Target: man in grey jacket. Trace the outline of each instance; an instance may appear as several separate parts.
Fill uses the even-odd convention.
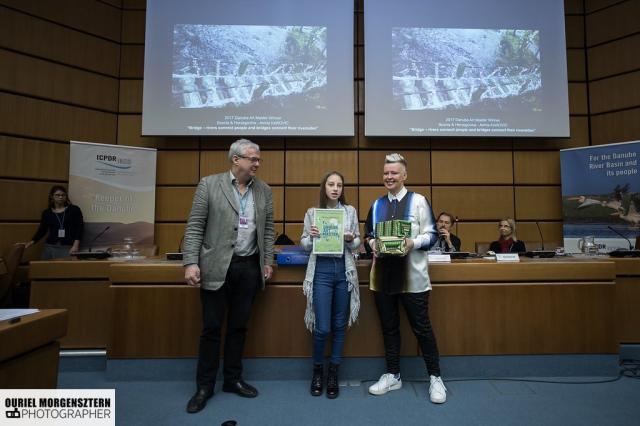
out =
[[[257,292],[272,275],[274,233],[272,192],[269,186],[255,176],[261,162],[259,145],[245,139],[240,139],[232,144],[229,150],[230,171],[208,176],[202,179],[197,188],[185,232],[183,248],[183,264],[185,268],[185,279],[188,284],[200,288],[203,324],[200,340],[197,374],[197,390],[187,405],[187,412],[194,413],[202,410],[213,393],[219,364],[221,331],[226,311],[227,321],[224,349],[223,391],[235,393],[244,397],[257,397],[257,390],[242,380],[242,356],[251,306]]]

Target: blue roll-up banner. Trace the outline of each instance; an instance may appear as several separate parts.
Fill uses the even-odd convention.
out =
[[[606,253],[619,248],[628,249],[640,233],[640,176],[638,162],[640,155],[640,141],[561,150],[561,167],[563,210],[563,230],[565,250],[570,253],[580,252],[579,240],[592,235],[600,253]]]

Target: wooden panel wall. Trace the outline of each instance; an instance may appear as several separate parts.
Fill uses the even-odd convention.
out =
[[[4,254],[10,244],[17,241],[29,241],[37,226],[42,210],[46,207],[48,191],[52,184],[68,182],[69,140],[76,140],[117,144],[119,102],[122,5],[119,0],[101,1],[63,0],[52,2],[33,0],[0,0],[0,129],[0,189],[12,199],[0,206],[0,255]],[[26,250],[25,259],[39,258],[41,244]]]
[[[265,161],[259,173],[273,188],[277,229],[298,240],[304,213],[316,200],[321,175],[333,168],[345,174],[349,202],[357,207],[362,222],[372,200],[385,193],[380,184],[383,155],[396,150],[409,158],[409,187],[428,196],[436,212],[447,209],[460,218],[455,231],[463,241],[463,249],[472,250],[475,242],[495,239],[497,219],[511,214],[520,222],[519,233],[522,240],[538,240],[536,221],[540,222],[546,241],[561,241],[559,149],[640,138],[640,54],[640,24],[630,17],[639,16],[640,3],[630,0],[565,0],[571,135],[570,139],[412,138],[373,138],[364,136],[364,1],[355,0],[354,75],[355,110],[354,121],[356,136],[337,138],[264,137],[252,139],[261,145]],[[233,137],[141,137],[141,121],[144,60],[145,0],[60,0],[55,7],[38,1],[0,0],[0,59],[9,66],[0,69],[0,187],[20,193],[18,207],[0,207],[0,254],[16,238],[24,239],[35,228],[38,213],[44,206],[43,192],[52,183],[67,181],[69,139],[158,148],[156,240],[161,252],[177,250],[193,194],[200,177],[227,169],[226,151]],[[26,257],[37,257],[37,250],[31,249]]]
[[[628,141],[640,139],[640,19],[640,2],[631,0],[586,0],[586,10],[585,21],[589,90],[589,102],[591,117],[591,140],[593,145]]]

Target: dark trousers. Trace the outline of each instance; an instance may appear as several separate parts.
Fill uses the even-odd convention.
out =
[[[224,345],[224,363],[223,376],[225,382],[232,382],[241,378],[242,374],[242,358],[248,321],[250,317],[251,307],[257,291],[261,284],[261,274],[259,260],[258,254],[245,257],[233,256],[225,281],[221,288],[214,291],[201,289],[200,293],[202,308],[203,329],[200,338],[199,355],[197,371],[197,386],[214,386],[219,365],[221,336],[221,332],[226,312],[227,316],[226,334]]]
[[[421,293],[410,293],[388,294],[381,292],[374,292],[375,301],[379,316],[383,335],[387,368],[388,373],[396,374],[400,372],[399,364],[401,343],[401,338],[399,326],[399,315],[398,304],[402,302],[412,329],[418,341],[429,375],[440,376],[439,355],[436,339],[430,321],[428,311],[429,291]]]

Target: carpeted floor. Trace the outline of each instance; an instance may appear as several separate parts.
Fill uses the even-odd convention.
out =
[[[420,360],[403,360],[404,387],[381,397],[367,394],[367,386],[380,375],[380,360],[349,360],[344,364],[339,398],[331,401],[325,397],[312,397],[308,391],[309,359],[246,360],[245,379],[258,388],[260,395],[253,400],[222,392],[218,383],[215,394],[201,413],[187,414],[184,407],[195,389],[192,379],[196,360],[160,360],[108,361],[96,359],[61,358],[59,388],[115,388],[117,425],[219,425],[228,420],[234,420],[241,426],[260,425],[564,425],[640,425],[640,380],[625,377],[615,380],[616,362],[611,369],[612,357],[564,357],[472,357],[443,359],[443,371],[450,371],[449,376],[443,375],[448,391],[448,401],[441,406],[428,402],[428,386],[419,369]],[[533,377],[530,373],[547,373],[550,365],[578,365],[567,376]],[[530,365],[523,382],[511,376],[496,380],[496,373],[517,370],[517,365]],[[474,370],[487,371],[487,365],[494,365],[489,379],[477,374],[461,377],[460,373]],[[611,381],[604,383],[572,384],[537,383],[533,380],[577,382]],[[615,373],[605,376],[599,375],[603,370]],[[591,371],[599,374],[587,376]]]

